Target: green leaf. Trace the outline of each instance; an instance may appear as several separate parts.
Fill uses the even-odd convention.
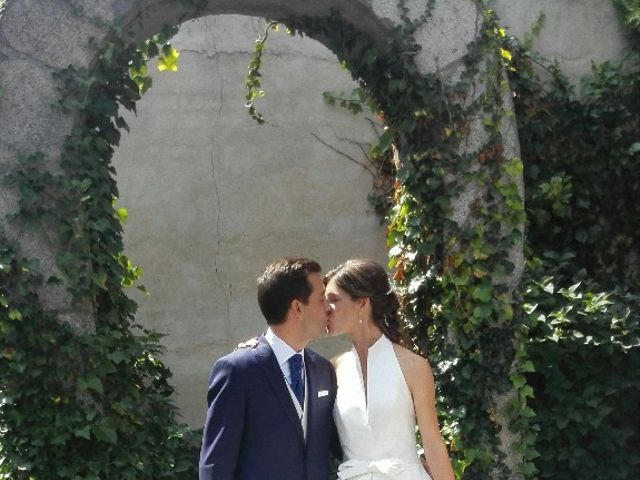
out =
[[[389,82],[388,86],[391,91],[403,92],[407,87],[406,81],[403,79],[394,79]]]
[[[49,285],[60,285],[64,282],[58,277],[53,275],[48,277],[46,282],[48,286]]]
[[[69,437],[66,433],[62,433],[58,432],[49,439],[51,443],[51,445],[58,445],[56,446],[65,445],[67,442]]]
[[[524,376],[519,374],[515,374],[511,376],[512,385],[513,385],[515,389],[519,390],[523,388],[526,384],[526,380]]]
[[[477,286],[473,288],[472,293],[472,297],[483,302],[488,302],[492,299],[493,289],[491,284],[486,283]]]
[[[159,71],[165,71],[165,70],[174,72],[178,70],[178,66],[177,64],[180,54],[175,48],[171,47],[167,49],[163,49],[163,55],[158,58],[157,67]]]
[[[523,372],[531,373],[536,371],[533,363],[531,360],[527,360],[520,365],[520,370]]]
[[[128,219],[128,211],[124,208],[118,208],[117,211],[117,216],[122,223],[126,223],[126,222]]]
[[[510,161],[505,163],[503,167],[506,173],[513,177],[519,177],[523,174],[524,166],[522,160],[518,157],[513,157]]]
[[[88,440],[91,438],[90,431],[91,433],[91,429],[90,425],[85,425],[77,429],[73,432],[76,437],[84,438]]]
[[[473,317],[480,319],[486,319],[490,318],[492,313],[492,309],[490,305],[481,305],[483,306],[478,306],[474,308],[473,313]]]
[[[520,390],[521,394],[524,398],[531,397],[529,398],[534,398],[534,392],[533,388],[529,385],[526,385]]]
[[[576,231],[574,236],[577,241],[581,243],[586,243],[588,238],[586,230],[581,228]]]
[[[110,352],[107,356],[110,360],[117,364],[121,363],[129,358],[128,355],[121,350],[117,350],[113,352]]]
[[[106,288],[106,284],[107,276],[106,272],[97,272],[92,275],[92,279],[95,285],[96,285],[102,288]]]
[[[371,157],[377,157],[384,154],[391,146],[394,139],[394,130],[390,129],[386,129],[383,134],[379,137],[378,142],[371,147],[370,152]]]
[[[527,462],[520,464],[520,470],[525,476],[529,477],[533,477],[538,471],[533,462]]]
[[[460,274],[453,277],[452,279],[454,284],[458,286],[463,286],[467,285],[469,281],[469,277],[467,273],[465,272],[461,272]]]
[[[109,426],[103,424],[92,427],[92,432],[98,440],[106,442],[112,444],[117,444],[118,438],[117,433],[115,429]]]
[[[511,321],[513,318],[513,307],[508,303],[504,303],[502,307],[502,315],[504,320]]]
[[[101,380],[97,376],[93,374],[88,374],[80,379],[78,382],[78,390],[80,391],[93,390],[100,394],[104,393],[103,385]]]

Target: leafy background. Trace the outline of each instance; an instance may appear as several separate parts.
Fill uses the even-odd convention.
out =
[[[442,271],[472,271],[472,280],[452,275],[439,284],[427,278],[430,266],[418,255],[413,263],[395,264],[409,301],[408,327],[419,344],[442,338],[449,320],[460,336],[460,361],[443,350],[439,355],[440,411],[457,473],[465,478],[506,478],[495,447],[498,430],[490,404],[480,403],[495,381],[506,378],[509,362],[516,357],[519,366],[508,379],[519,395],[512,404],[511,426],[520,433],[524,476],[546,478],[635,478],[640,472],[638,421],[640,382],[638,326],[638,267],[639,95],[637,63],[598,65],[576,90],[557,68],[495,27],[487,30],[478,48],[493,48],[511,75],[523,160],[506,162],[507,171],[524,172],[526,217],[525,247],[527,266],[517,312],[486,281],[486,267],[505,268],[500,262],[492,263],[486,231],[461,232],[469,244],[469,256],[451,257],[436,265]],[[106,47],[94,72],[71,67],[59,73],[63,109],[80,112],[87,121],[69,136],[62,158],[68,176],[44,172],[39,154],[22,156],[8,182],[21,193],[19,211],[12,221],[26,232],[48,221],[56,225],[57,240],[68,247],[57,260],[75,302],[91,305],[97,320],[95,333],[77,333],[41,308],[37,288],[62,281],[56,277],[43,278],[37,261],[24,258],[17,243],[0,234],[0,479],[68,479],[196,478],[198,436],[177,423],[171,401],[170,373],[159,360],[159,336],[135,326],[135,307],[122,290],[137,283],[138,271],[122,253],[121,224],[127,213],[114,207],[117,190],[109,162],[125,121],[117,115],[119,105],[130,110],[152,82],[144,64],[155,55],[166,69],[175,69],[177,57],[166,32],[136,46],[124,44],[114,33],[114,41]],[[372,151],[374,161],[384,163],[377,206],[389,214],[390,232],[403,230],[389,241],[401,260],[411,242],[438,251],[440,240],[424,243],[434,225],[432,215],[448,211],[447,191],[441,196],[444,172],[428,163],[456,157],[451,142],[465,133],[464,112],[447,112],[457,120],[441,125],[450,104],[443,103],[437,78],[421,79],[405,64],[382,65],[369,46],[333,17],[325,21],[300,20],[301,27],[332,34],[352,71],[370,79],[365,100],[391,127]],[[415,170],[395,171],[388,158],[392,143],[407,133],[423,139],[429,131],[441,148],[416,141]],[[519,224],[518,195],[510,185],[493,178],[498,207],[507,199],[506,221]],[[640,3],[636,0],[616,0],[634,45],[638,45]],[[479,107],[488,114],[486,125],[495,133],[497,92],[489,92]],[[440,311],[425,298],[444,298],[444,306],[453,305],[460,291],[465,308]],[[407,120],[405,106],[433,101],[418,120]],[[481,153],[488,162],[500,160],[499,136]],[[439,201],[430,206],[407,194],[415,187]],[[410,38],[417,25],[406,22],[400,34]],[[490,323],[493,314],[508,320],[505,327]],[[469,310],[477,323],[472,324],[459,313]],[[377,71],[389,72],[389,79],[372,76]],[[485,355],[497,359],[488,370]]]

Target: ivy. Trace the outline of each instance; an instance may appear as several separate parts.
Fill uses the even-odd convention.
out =
[[[520,367],[509,376],[520,397],[512,405],[512,428],[524,432],[522,445],[527,446],[522,472],[546,478],[589,476],[594,470],[608,478],[630,478],[638,475],[637,433],[627,419],[635,417],[638,400],[638,354],[637,283],[635,218],[638,141],[637,72],[608,63],[594,67],[593,76],[584,78],[579,96],[559,70],[526,47],[533,42],[530,34],[521,47],[496,25],[500,57],[506,64],[515,93],[524,161],[512,159],[502,166],[509,175],[525,174],[527,196],[527,266],[524,313],[517,331],[515,357]],[[513,226],[523,222],[525,217],[514,188],[498,180],[495,184],[512,208]],[[451,327],[438,330],[423,313],[421,319],[409,325],[419,339],[427,329],[435,339],[451,335]],[[397,195],[391,218],[406,219],[417,206],[409,197]],[[471,446],[458,464],[457,475],[471,475],[468,466],[480,459],[482,451]],[[410,297],[427,284],[430,272],[410,279],[406,292]],[[464,435],[463,427],[455,418],[444,425],[444,430],[452,439]],[[489,301],[491,289],[484,284],[472,288],[471,297],[478,301]],[[492,251],[476,241],[472,242],[474,259],[482,260]],[[451,394],[463,409],[471,404],[453,390],[442,395],[441,410]],[[452,278],[453,285],[466,288],[473,274],[465,273]],[[541,80],[533,70],[533,64],[552,73],[552,82]],[[487,307],[475,306],[472,316],[484,318],[491,314]],[[465,366],[458,377],[469,382],[477,380]],[[598,282],[617,283],[616,289],[604,291]],[[545,18],[541,16],[534,26],[533,35],[539,33]],[[453,266],[461,265],[464,259],[459,254],[450,258]],[[442,313],[443,305],[431,304],[431,315]],[[472,319],[462,328],[465,333],[475,332]],[[461,362],[459,357],[444,364],[446,370]],[[357,111],[350,102],[341,100],[344,107]],[[488,273],[480,268],[473,273],[481,277]],[[392,255],[403,251],[392,243]],[[427,301],[416,310],[424,313],[428,305]],[[567,287],[552,287],[556,280]],[[494,121],[486,117],[488,127]],[[406,283],[403,271],[399,279]],[[507,319],[514,313],[505,311]]]
[[[633,423],[640,400],[640,345],[638,309],[639,288],[637,205],[640,171],[639,154],[640,88],[637,62],[619,66],[610,62],[593,66],[592,73],[582,79],[578,89],[569,83],[558,67],[511,39],[505,39],[514,54],[511,74],[523,159],[527,212],[525,314],[530,327],[528,351],[533,369],[525,375],[536,396],[530,403],[536,414],[534,425],[538,433],[536,447],[540,455],[535,461],[540,478],[589,477],[597,470],[599,477],[615,479],[634,478],[640,474],[639,435]],[[545,81],[540,78],[540,71],[545,72]]]
[[[9,219],[15,232],[42,228],[56,235],[49,240],[60,247],[57,262],[63,279],[41,275],[38,262],[24,257],[18,245],[3,234],[0,238],[0,479],[83,479],[116,478],[121,479],[192,478],[196,475],[199,438],[178,422],[171,400],[170,372],[158,359],[162,352],[159,336],[134,324],[136,304],[125,295],[123,288],[136,285],[141,271],[122,253],[121,220],[126,218],[126,210],[113,208],[118,195],[110,159],[120,137],[120,130],[129,128],[119,113],[120,106],[135,111],[135,103],[152,83],[145,66],[150,57],[160,55],[159,66],[173,71],[178,54],[167,42],[173,31],[168,30],[137,46],[124,43],[116,33],[104,49],[94,69],[90,71],[71,66],[55,74],[61,89],[60,108],[78,114],[83,121],[65,141],[61,159],[62,173],[52,173],[44,168],[42,153],[19,156],[16,169],[5,179],[19,194],[18,211]],[[76,309],[93,312],[95,332],[78,331],[43,307],[38,293],[48,285],[63,281]]]
[[[617,479],[636,478],[640,472],[639,437],[634,421],[640,396],[640,353],[640,323],[638,317],[640,295],[628,292],[619,287],[605,291],[590,279],[584,270],[577,274],[572,285],[564,286],[547,274],[557,268],[555,264],[574,261],[571,257],[562,259],[550,257],[546,260],[530,261],[524,308],[532,324],[529,351],[533,367],[526,377],[536,395],[531,407],[537,412],[535,423],[538,434],[536,445],[541,455],[535,461],[542,478],[589,476],[596,469],[604,478]]]
[[[638,287],[639,271],[628,263],[628,255],[640,241],[634,219],[640,213],[636,199],[640,186],[640,171],[638,167],[638,141],[640,100],[636,72],[625,73],[621,67],[608,62],[594,67],[592,76],[584,78],[579,96],[559,72],[553,85],[542,86],[524,77],[515,79],[519,117],[527,129],[521,128],[521,141],[528,153],[524,179],[531,187],[528,191],[529,229],[528,240],[539,252],[547,250],[572,252],[576,257],[576,264],[567,266],[565,274],[570,276],[583,267],[602,284],[628,282]]]
[[[627,32],[631,40],[632,47],[636,50],[640,50],[640,0],[612,0],[618,9],[623,22],[627,28]]]
[[[482,219],[492,207],[476,211],[475,225],[462,235],[469,241],[470,263],[462,252],[447,256],[439,266],[436,259],[448,250],[439,237],[427,235],[450,205],[447,195],[455,195],[455,189],[442,192],[445,168],[435,168],[422,175],[427,155],[420,154],[420,168],[409,171],[405,163],[396,173],[394,201],[382,209],[388,212],[390,253],[396,260],[396,278],[404,288],[408,327],[418,343],[429,347],[431,359],[439,358],[440,412],[445,419],[443,430],[457,459],[456,474],[470,478],[496,473],[496,453],[495,404],[478,402],[476,398],[489,399],[506,374],[518,395],[512,396],[506,410],[512,431],[520,432],[521,473],[546,478],[587,476],[597,470],[608,478],[630,478],[638,474],[637,433],[628,423],[638,405],[638,365],[637,269],[637,204],[638,104],[637,72],[609,63],[594,67],[593,76],[584,78],[579,95],[557,67],[529,49],[545,23],[542,14],[521,46],[506,34],[488,10],[485,34],[510,77],[516,100],[523,157],[501,161],[502,174],[471,180],[489,184],[488,194],[507,207],[499,220],[515,229],[506,236],[496,228],[491,238]],[[487,261],[523,234],[516,229],[527,221],[527,263],[524,310],[514,303],[493,303],[503,294],[484,278],[502,278],[512,267],[508,261]],[[367,107],[386,122],[387,134],[372,149],[386,151],[391,139],[401,145],[415,126],[408,122],[394,129],[392,116],[364,72],[360,87],[348,95],[326,92],[325,100],[356,113]],[[500,112],[491,109],[491,103],[500,104],[499,92],[493,91],[481,98],[479,111],[486,111],[484,125],[493,132],[494,145],[488,144],[478,155],[482,162],[500,155]],[[450,98],[438,117],[446,137],[460,138],[467,129],[464,121],[447,125],[446,120],[471,114],[473,108],[458,111]],[[524,210],[517,187],[507,179],[524,174],[528,196]],[[429,152],[440,162],[456,151],[439,145]],[[411,88],[405,79],[388,78],[389,91]],[[438,104],[437,78],[431,78],[430,108]],[[542,80],[533,69],[533,64],[551,73],[552,82]],[[490,323],[495,316],[512,322],[512,330]],[[361,60],[362,64],[377,56],[366,50]],[[463,91],[466,79],[448,88]],[[425,190],[433,194],[429,202],[422,200]],[[601,284],[618,284],[614,290],[603,289]],[[457,225],[447,225],[439,231],[455,230]],[[448,345],[453,336],[459,350]],[[485,410],[489,418],[471,413]],[[553,281],[567,286],[552,289]],[[491,64],[485,70],[496,73]]]
[[[611,64],[598,65],[578,95],[557,68],[509,38],[486,1],[478,1],[485,20],[464,61],[465,70],[458,81],[446,82],[437,74],[421,75],[412,60],[420,49],[413,34],[432,17],[433,0],[413,19],[405,0],[397,2],[401,22],[383,45],[356,31],[335,12],[326,18],[296,17],[283,22],[291,31],[324,38],[360,85],[355,97],[325,96],[355,111],[366,105],[383,121],[385,131],[370,152],[388,196],[378,206],[387,212],[388,242],[395,279],[402,293],[408,333],[430,359],[438,379],[438,407],[458,478],[587,477],[595,471],[604,478],[631,478],[638,475],[638,433],[629,426],[638,404],[638,269],[633,267],[637,236],[638,140],[638,75]],[[61,89],[60,107],[82,118],[63,146],[60,174],[45,170],[41,153],[26,152],[6,180],[19,194],[18,210],[10,219],[13,231],[24,232],[39,228],[55,234],[61,278],[42,276],[38,261],[24,257],[18,241],[0,233],[0,478],[23,479],[99,479],[194,478],[197,461],[197,438],[177,423],[168,381],[170,373],[159,360],[159,336],[135,325],[135,305],[123,288],[138,285],[140,272],[122,252],[121,224],[127,213],[116,205],[118,194],[110,159],[126,123],[118,108],[135,109],[135,103],[151,84],[146,62],[158,55],[160,69],[175,70],[179,54],[169,44],[172,28],[136,46],[123,41],[116,30],[92,71],[71,66],[55,74]],[[63,283],[78,310],[90,309],[96,322],[93,332],[79,332],[42,306],[40,292],[49,285]],[[523,158],[505,158],[501,127],[506,118],[502,99],[513,89]],[[259,72],[270,24],[256,44],[247,85],[247,110],[259,123],[265,120],[254,108],[262,93]],[[475,185],[479,197],[471,205],[472,220],[461,225],[451,220],[454,203],[467,185]],[[509,254],[525,238],[527,268],[524,286],[511,286],[502,281],[514,271]],[[475,118],[481,118],[486,140],[475,152],[461,148]],[[521,459],[516,472],[507,464],[500,436],[504,427],[517,436],[511,448]],[[630,25],[635,26],[636,1],[619,1]],[[541,82],[533,63],[551,73],[551,82]],[[526,182],[524,205],[516,180],[522,174]],[[471,86],[480,79],[483,85],[478,97],[470,97]],[[391,159],[395,145],[400,153],[397,166]],[[511,87],[505,82],[504,71],[510,73]],[[618,287],[605,288],[614,278]],[[622,213],[629,224],[617,222]]]
[[[291,30],[331,39],[330,47],[359,83],[359,88],[351,98],[329,92],[324,97],[330,103],[341,103],[353,111],[360,111],[365,104],[384,121],[385,132],[371,152],[388,152],[392,143],[398,146],[401,155],[388,217],[388,243],[396,278],[403,295],[408,329],[418,346],[427,351],[438,376],[439,406],[445,435],[451,451],[457,476],[471,478],[509,478],[516,473],[505,464],[499,438],[499,415],[519,437],[515,447],[523,461],[518,470],[526,476],[536,472],[531,460],[537,455],[529,421],[533,413],[527,402],[532,390],[523,375],[531,366],[524,344],[527,333],[516,305],[517,299],[507,286],[491,280],[506,277],[513,269],[508,253],[520,240],[525,217],[519,190],[513,180],[523,171],[520,159],[504,159],[501,135],[503,82],[501,69],[508,52],[503,45],[504,30],[498,27],[492,12],[486,9],[483,30],[466,59],[467,70],[458,83],[447,84],[437,75],[420,75],[412,60],[420,48],[412,34],[430,18],[430,2],[424,15],[414,24],[403,1],[398,8],[404,20],[384,47],[375,47],[370,40],[344,23],[336,13],[329,19],[296,18],[285,22]],[[483,197],[475,206],[473,225],[459,225],[450,220],[452,202],[468,181],[478,184]],[[482,115],[489,140],[476,152],[461,153],[461,141],[468,134],[471,117]],[[486,89],[476,100],[468,98],[469,86],[479,74]],[[496,398],[508,391],[516,392],[505,408],[498,405]],[[474,160],[480,158],[481,170],[465,174]]]
[[[281,23],[273,21],[267,21],[265,29],[262,35],[257,38],[254,47],[252,54],[249,61],[249,72],[245,81],[245,87],[247,91],[246,97],[246,102],[245,106],[250,117],[254,119],[259,124],[265,123],[263,116],[255,109],[255,102],[260,98],[264,97],[265,93],[261,88],[261,75],[260,70],[262,63],[262,57],[266,48],[266,43],[270,30],[277,31]]]

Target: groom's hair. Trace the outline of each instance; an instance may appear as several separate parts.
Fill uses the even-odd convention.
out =
[[[306,277],[311,273],[318,273],[322,270],[320,266],[315,260],[299,257],[284,257],[274,261],[266,267],[264,272],[257,280],[257,297],[260,308],[269,325],[276,325],[284,322],[291,303],[295,298],[306,305],[313,288]]]

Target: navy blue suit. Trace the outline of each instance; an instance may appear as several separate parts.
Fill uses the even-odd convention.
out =
[[[301,424],[281,370],[270,346],[262,335],[256,348],[240,349],[218,360],[214,365],[211,373],[207,398],[209,406],[204,430],[199,469],[199,480],[327,480],[329,449],[334,425],[332,415],[336,392],[335,372],[328,361],[309,349],[305,349],[306,378],[308,383],[307,416],[307,433],[305,441]],[[319,396],[325,390],[327,395]]]

